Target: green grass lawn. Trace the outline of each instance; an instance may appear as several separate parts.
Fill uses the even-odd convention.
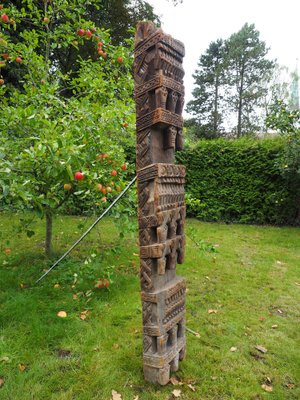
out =
[[[111,399],[112,389],[121,394],[123,400],[173,399],[173,389],[181,390],[180,399],[214,400],[233,399],[300,399],[300,229],[201,223],[195,220],[187,220],[186,263],[177,267],[177,273],[187,278],[187,327],[199,335],[187,331],[187,358],[180,365],[180,370],[174,375],[182,385],[153,386],[144,381],[142,371],[142,330],[136,235],[129,235],[120,240],[116,226],[111,219],[104,219],[92,233],[71,255],[37,286],[33,284],[51,263],[43,257],[43,226],[38,220],[35,227],[36,234],[30,238],[18,236],[12,226],[16,215],[0,214],[1,247],[0,266],[0,399],[9,400],[70,400]],[[57,217],[55,221],[54,245],[57,256],[61,255],[78,237],[91,220],[73,217]],[[109,275],[113,282],[109,288],[94,289],[94,281]],[[66,311],[67,317],[62,319],[57,316],[58,311]],[[267,383],[273,390],[270,394],[261,387]],[[256,349],[257,344],[268,350],[264,354]],[[210,247],[204,244],[215,244],[216,252],[208,251]],[[191,239],[204,241],[198,247]],[[5,253],[6,248],[12,249],[10,254]]]

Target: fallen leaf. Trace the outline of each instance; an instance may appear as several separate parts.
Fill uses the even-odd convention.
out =
[[[169,381],[172,385],[179,385],[179,382],[176,377],[171,377]]]
[[[217,379],[217,377],[215,376],[211,376],[211,380],[214,381],[218,380]]]
[[[57,314],[58,317],[62,318],[66,318],[67,317],[67,313],[64,311],[59,311]]]
[[[179,381],[176,377],[171,377],[169,381],[171,384],[175,386],[180,385],[180,386],[183,385],[183,382]]]
[[[114,342],[113,347],[114,349],[118,349],[119,348],[119,344],[115,343]]]
[[[278,325],[272,325],[272,329],[274,329],[278,328]]]
[[[56,288],[60,288],[60,284],[57,283],[52,287]]]
[[[135,396],[133,400],[139,400],[139,396],[137,396],[139,395]]]
[[[237,350],[237,348],[235,347],[231,347],[230,350],[230,352],[236,352]]]
[[[78,295],[77,294],[73,294],[72,296],[73,300],[77,300],[78,299]]]
[[[21,372],[24,372],[26,369],[27,368],[26,365],[22,364],[18,364],[18,367]]]
[[[271,385],[263,384],[261,386],[263,390],[267,392],[271,392],[273,391],[273,387]]]
[[[286,383],[286,387],[289,389],[293,389],[295,386],[296,385],[292,383],[288,383],[287,385]],[[1,387],[1,383],[0,385]]]
[[[89,311],[87,310],[85,310],[81,312],[80,317],[81,320],[85,320],[87,317],[89,313]]]
[[[114,390],[112,390],[112,400],[122,400],[122,398],[120,394]]]
[[[20,283],[20,288],[25,289],[29,287],[29,285],[25,283]]]
[[[264,354],[267,353],[267,349],[260,345],[258,345],[254,347],[259,351]]]
[[[208,312],[210,314],[216,314],[219,312],[217,310],[213,309],[209,309]]]
[[[2,379],[0,376],[0,388],[4,385],[5,381],[3,377]]]
[[[181,395],[181,390],[176,389],[172,391],[172,393],[175,398],[179,398]]]
[[[295,285],[300,286],[300,283],[296,282],[295,281]]]
[[[196,391],[196,388],[191,384],[186,385],[194,392]]]
[[[265,319],[265,317],[261,317],[263,316],[259,317],[260,322],[261,321],[264,321]]]
[[[4,356],[0,358],[0,362],[10,362],[10,361],[9,357],[5,356]]]
[[[280,309],[277,310],[279,314],[283,314],[283,311]]]

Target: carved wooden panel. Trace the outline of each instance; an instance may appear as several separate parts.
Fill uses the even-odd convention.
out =
[[[185,214],[184,192],[185,170],[183,166],[174,164],[175,151],[183,149],[183,137],[182,133],[183,119],[181,115],[184,103],[183,71],[182,64],[184,53],[184,45],[155,27],[152,22],[138,23],[136,35],[134,69],[137,122],[137,135],[136,160],[138,180],[138,204],[140,259],[140,274],[143,322],[143,353],[144,373],[146,380],[164,385],[169,382],[170,372],[178,370],[180,360],[184,358],[186,349],[185,332],[185,279],[176,276],[176,265],[183,262],[185,242],[184,230]]]

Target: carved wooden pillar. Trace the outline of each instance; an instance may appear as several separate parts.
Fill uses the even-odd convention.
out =
[[[185,167],[174,164],[176,150],[182,148],[182,134],[183,120],[181,115],[184,102],[184,96],[182,59],[184,55],[184,47],[182,43],[165,34],[151,22],[138,23],[135,44],[135,61],[134,68],[137,121],[137,160],[139,239],[140,245],[140,271],[143,320],[143,363],[145,379],[153,383],[168,384],[170,372],[178,370],[178,362],[184,358],[186,345],[185,336],[185,279],[176,276],[176,264],[183,262],[185,238],[184,233],[185,210],[184,197]]]

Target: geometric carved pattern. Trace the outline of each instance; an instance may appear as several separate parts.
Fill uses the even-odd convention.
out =
[[[182,61],[185,53],[183,44],[165,33],[150,22],[138,23],[136,34],[135,45],[134,70],[136,111],[137,115],[136,122],[137,137],[136,142],[136,162],[138,182],[138,208],[140,255],[140,276],[143,320],[143,365],[145,380],[164,385],[168,383],[171,372],[179,369],[179,361],[185,357],[186,350],[185,335],[185,299],[186,285],[184,279],[176,276],[176,265],[183,262],[185,242],[184,230],[185,216],[184,190],[185,178],[185,167],[174,163],[175,151],[183,149],[182,129],[183,125],[182,111],[184,103],[184,94]]]

